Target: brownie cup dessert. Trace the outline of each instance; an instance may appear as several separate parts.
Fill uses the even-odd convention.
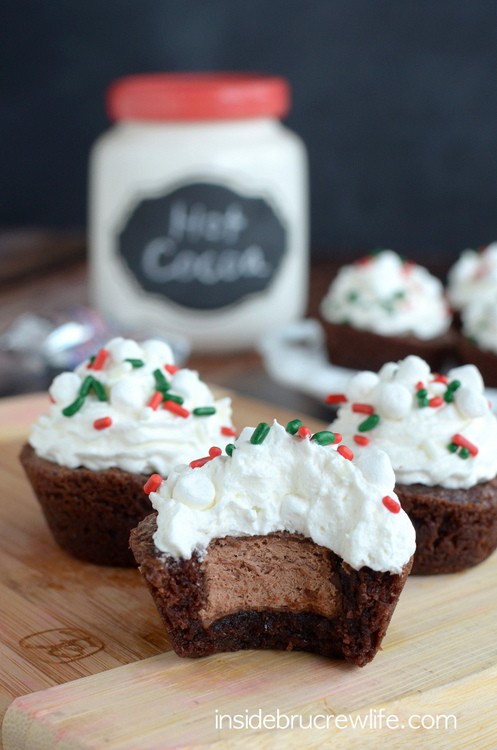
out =
[[[332,364],[355,369],[379,369],[386,361],[399,359],[411,354],[416,354],[428,361],[433,368],[440,369],[450,355],[454,345],[451,327],[451,317],[441,281],[417,264],[403,259],[392,250],[382,250],[344,266],[339,270],[320,306],[320,313],[327,340],[328,350]]]
[[[134,558],[129,549],[129,533],[150,511],[150,503],[142,487],[152,471],[166,476],[175,465],[192,459],[214,443],[224,446],[233,436],[230,399],[216,399],[194,370],[175,367],[170,347],[157,339],[141,343],[116,337],[72,372],[64,372],[55,378],[49,390],[51,405],[48,413],[40,417],[20,455],[21,462],[33,488],[55,540],[65,551],[78,558],[98,564],[122,566],[134,565]]]
[[[199,657],[217,652],[250,649],[306,650],[363,666],[377,653],[410,569],[415,545],[414,529],[393,491],[395,478],[388,457],[379,449],[354,458],[352,450],[330,431],[312,433],[297,419],[284,427],[276,422],[244,429],[237,441],[226,447],[226,453],[217,450],[170,473],[165,482],[158,475],[149,480],[150,499],[156,511],[132,531],[130,543],[177,655]]]
[[[398,363],[387,363],[376,373],[365,371],[352,377],[344,394],[332,394],[335,402],[341,401],[337,418],[329,428],[338,431],[355,446],[355,451],[366,453],[373,447],[381,448],[389,455],[396,477],[395,492],[416,529],[416,550],[412,572],[416,574],[452,573],[479,564],[497,548],[497,419],[485,397],[482,376],[473,364],[451,369],[446,376],[431,372],[427,363],[415,356],[409,356]]]

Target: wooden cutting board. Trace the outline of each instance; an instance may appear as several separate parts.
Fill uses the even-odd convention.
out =
[[[497,629],[495,622],[497,591],[497,554],[478,567],[458,575],[408,579],[379,655],[363,669],[307,654],[252,651],[220,655],[199,660],[179,659],[170,648],[152,601],[137,571],[105,568],[74,561],[54,544],[16,457],[32,421],[46,407],[45,395],[5,399],[0,405],[0,720],[4,713],[4,750],[166,750],[170,748],[329,748],[421,748],[496,748],[497,739]],[[282,422],[299,415],[236,395],[234,401],[237,427],[277,418]],[[315,420],[304,418],[311,430],[324,426]]]

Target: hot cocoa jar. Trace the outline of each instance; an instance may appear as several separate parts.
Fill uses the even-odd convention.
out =
[[[114,323],[135,329],[185,335],[196,351],[227,351],[252,347],[269,326],[281,325],[304,314],[308,282],[308,184],[306,151],[301,139],[280,122],[290,109],[289,83],[280,77],[235,73],[176,73],[136,75],[115,81],[107,91],[107,110],[114,124],[95,144],[90,159],[90,287],[92,304]]]

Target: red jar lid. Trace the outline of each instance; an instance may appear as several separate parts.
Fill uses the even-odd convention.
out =
[[[133,75],[115,81],[107,90],[107,111],[112,120],[178,121],[183,120],[210,120],[267,117],[282,117],[287,114],[290,104],[290,88],[286,78],[234,72],[210,73],[195,73],[164,73]]]

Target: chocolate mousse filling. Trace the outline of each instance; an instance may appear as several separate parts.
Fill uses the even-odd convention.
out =
[[[411,559],[399,574],[374,571],[367,567],[355,571],[339,556],[302,535],[283,531],[261,536],[226,537],[212,540],[202,558],[195,551],[190,559],[177,559],[160,552],[152,540],[156,529],[156,514],[151,514],[131,532],[130,545],[169,635],[174,650],[181,656],[199,657],[219,652],[258,648],[311,651],[326,656],[339,657],[359,666],[367,664],[378,650],[411,567]]]
[[[203,626],[208,627],[217,620],[240,611],[308,612],[331,618],[337,614],[341,604],[338,594],[339,581],[332,567],[330,551],[318,545],[309,545],[303,537],[287,534],[274,534],[270,536],[228,537],[211,541],[204,563],[205,606],[198,612]]]

